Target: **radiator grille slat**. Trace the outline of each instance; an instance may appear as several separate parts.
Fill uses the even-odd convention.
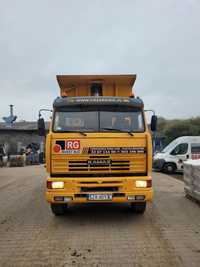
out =
[[[129,173],[129,172],[134,173],[146,173],[146,154],[136,154],[138,155],[133,155],[128,158],[128,160],[126,156],[87,156],[80,156],[79,158],[67,157],[64,155],[53,155],[52,162],[52,172],[59,174],[76,174],[80,173],[87,174],[91,173],[91,175],[95,173],[95,171],[100,174],[103,173],[111,173],[115,174],[124,172]]]
[[[81,171],[112,171],[129,170],[130,162],[131,161],[125,160],[112,160],[108,157],[104,157],[92,158],[92,160],[90,156],[90,159],[84,161],[82,160],[69,160],[68,165],[70,173],[72,171],[76,172]]]

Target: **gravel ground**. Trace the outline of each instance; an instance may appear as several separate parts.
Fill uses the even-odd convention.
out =
[[[54,217],[51,212],[44,198],[45,184],[45,170],[43,166],[34,166],[21,168],[0,168],[0,266],[116,266],[157,267],[172,266],[200,267],[200,206],[184,197],[183,185],[181,181],[160,173],[154,173],[154,181],[155,195],[153,204],[149,204],[147,211],[144,215],[133,215],[126,205],[92,205],[82,205],[72,206],[65,217]]]
[[[182,181],[183,181],[183,173],[174,173],[176,174],[172,174],[171,176],[176,179]]]

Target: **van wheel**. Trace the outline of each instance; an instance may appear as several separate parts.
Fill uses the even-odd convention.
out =
[[[163,168],[163,171],[169,174],[171,174],[175,173],[176,169],[176,165],[172,163],[166,163]]]
[[[137,203],[131,203],[131,209],[134,213],[139,214],[143,214],[145,212],[146,208],[146,202],[139,202]]]
[[[60,216],[65,214],[67,209],[67,205],[65,204],[51,204],[51,210],[55,216]]]

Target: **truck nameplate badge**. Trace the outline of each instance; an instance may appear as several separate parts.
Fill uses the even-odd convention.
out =
[[[111,164],[111,160],[109,159],[96,159],[92,160],[88,160],[88,165],[92,166],[90,167],[96,166],[94,167],[99,166],[109,166]]]

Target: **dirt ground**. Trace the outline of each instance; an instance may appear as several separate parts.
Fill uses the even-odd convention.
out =
[[[72,206],[65,217],[56,217],[52,214],[44,197],[46,172],[43,166],[35,166],[20,168],[0,168],[0,266],[121,266],[152,267],[177,266],[200,267],[200,205],[184,197],[183,182],[166,175],[157,173],[154,174],[154,184],[155,194],[153,204],[149,204],[146,213],[142,215],[135,215],[128,209],[127,205],[101,205],[82,205]]]

